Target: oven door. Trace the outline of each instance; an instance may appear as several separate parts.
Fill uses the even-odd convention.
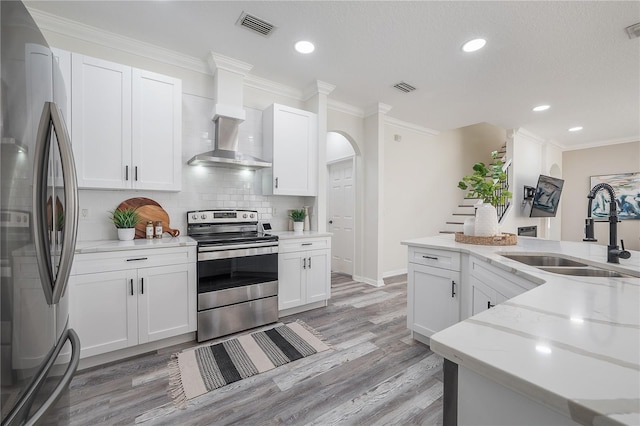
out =
[[[277,246],[203,252],[199,253],[198,270],[198,311],[274,295],[274,288],[277,295],[278,265]]]

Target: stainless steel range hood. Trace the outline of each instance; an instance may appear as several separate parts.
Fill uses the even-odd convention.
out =
[[[244,77],[253,66],[212,52],[208,62],[214,73],[214,96],[216,100],[213,119],[215,123],[214,150],[196,155],[189,160],[186,164],[213,167],[219,167],[255,170],[273,166],[271,163],[238,151],[238,127],[245,117],[245,112],[242,106],[243,102],[243,91]]]
[[[272,166],[272,164],[263,160],[242,153],[237,150],[238,142],[238,127],[242,120],[230,117],[218,116],[215,120],[216,126],[214,143],[216,148],[212,151],[196,155],[188,161],[188,165],[198,165],[212,167],[221,167],[254,170]]]

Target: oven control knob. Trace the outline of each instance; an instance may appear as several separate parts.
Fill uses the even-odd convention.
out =
[[[252,212],[250,215],[250,218],[254,218],[254,214]]]
[[[203,220],[207,218],[207,215],[206,214],[202,214],[201,216],[201,220],[202,218]]]
[[[197,214],[192,214],[192,219],[194,219],[194,220],[198,218]]]
[[[245,212],[243,215],[243,218],[247,218],[247,214]]]

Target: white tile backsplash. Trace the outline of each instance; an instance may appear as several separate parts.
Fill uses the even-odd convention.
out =
[[[89,218],[81,218],[78,234],[79,241],[117,238],[116,230],[109,220],[109,211],[114,209],[124,200],[134,197],[146,197],[157,201],[170,215],[170,226],[180,230],[182,234],[186,234],[186,212],[192,210],[220,208],[238,208],[253,209],[259,211],[259,220],[270,221],[275,230],[286,230],[288,225],[287,210],[305,205],[305,197],[275,196],[262,196],[261,176],[259,171],[249,171],[186,165],[187,161],[194,155],[212,150],[215,126],[212,120],[213,99],[183,93],[182,166],[182,188],[181,192],[93,190],[79,190],[80,210],[88,208]],[[246,120],[239,126],[239,151],[257,157],[262,159],[262,111],[254,109],[246,108]]]

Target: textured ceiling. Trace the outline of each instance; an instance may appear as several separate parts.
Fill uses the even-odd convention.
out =
[[[504,128],[522,128],[567,148],[623,141],[640,140],[640,39],[629,39],[624,28],[640,21],[640,1],[513,1],[499,2],[412,1],[347,1],[194,1],[71,1],[26,1],[29,7],[205,60],[212,51],[252,64],[251,74],[303,90],[318,80],[336,85],[330,98],[367,110],[379,102],[392,106],[389,116],[440,131],[485,121]],[[234,24],[243,10],[272,23],[277,27],[270,37],[259,36]],[[487,38],[488,44],[483,50],[466,55],[459,49],[465,41],[476,37]],[[315,43],[316,51],[307,57],[293,52],[294,41],[307,38]],[[391,87],[402,80],[418,88],[415,92],[404,94]],[[550,103],[551,109],[541,113],[532,112],[531,107]],[[567,128],[582,125],[584,130],[570,134]]]

